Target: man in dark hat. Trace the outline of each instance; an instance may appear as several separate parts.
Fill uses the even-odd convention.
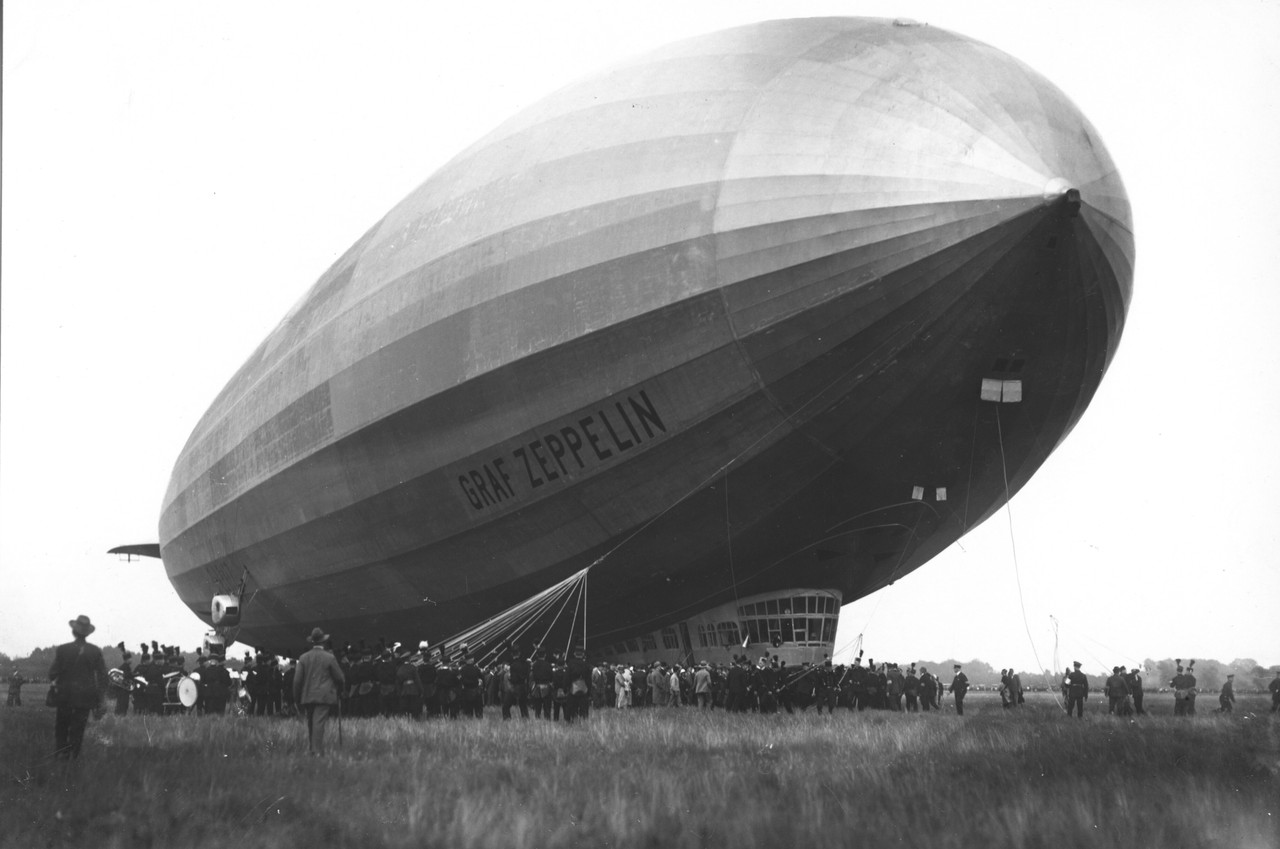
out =
[[[905,690],[905,679],[897,663],[889,663],[886,673],[886,684],[887,704],[890,710],[897,712],[903,712],[902,697]]]
[[[54,693],[53,699],[57,709],[55,721],[55,758],[78,758],[90,712],[100,717],[109,679],[101,650],[98,646],[87,642],[87,638],[95,629],[88,616],[81,615],[68,623],[72,631],[74,641],[58,646],[49,673],[49,677]]]
[[[1117,714],[1121,703],[1128,692],[1128,687],[1124,680],[1122,673],[1122,667],[1116,666],[1106,681],[1104,686],[1108,699],[1108,714]]]
[[[940,710],[939,700],[940,684],[938,678],[928,671],[923,665],[920,670],[922,705],[924,711],[935,710]]]
[[[1144,715],[1143,702],[1143,682],[1139,668],[1136,667],[1125,676],[1125,680],[1128,687],[1131,700],[1134,708],[1134,712],[1138,715]]]
[[[1089,686],[1087,676],[1081,672],[1081,662],[1074,660],[1073,665],[1074,669],[1066,676],[1065,683],[1067,691],[1067,704],[1066,709],[1067,715],[1071,716],[1074,709],[1078,718],[1082,718],[1084,703],[1088,698]]]
[[[11,671],[8,681],[8,698],[6,703],[8,707],[21,707],[21,689],[26,680],[16,668]]]
[[[914,662],[910,666],[904,679],[903,688],[903,692],[905,699],[905,708],[907,713],[913,713],[918,711],[918,695],[920,688],[920,682],[917,676]]]
[[[330,637],[317,626],[307,638],[312,647],[299,658],[293,682],[294,701],[300,708],[307,721],[309,753],[319,756],[324,754],[325,728],[329,715],[337,710],[339,702],[339,694],[345,685],[344,675],[335,657],[324,649],[324,644]]]
[[[963,672],[960,664],[953,664],[953,670],[954,674],[953,679],[947,690],[954,695],[955,707],[957,715],[963,715],[963,701],[969,685],[967,677]]]

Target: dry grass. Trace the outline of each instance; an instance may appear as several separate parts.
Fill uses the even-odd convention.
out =
[[[1265,698],[1245,697],[1231,718],[1205,712],[1190,720],[1174,719],[1157,698],[1157,715],[1129,722],[1094,712],[1083,721],[1067,720],[1045,696],[1010,714],[978,693],[965,716],[865,714],[755,716],[666,709],[596,712],[588,722],[569,726],[534,720],[502,723],[493,709],[479,722],[343,721],[343,745],[324,760],[306,757],[304,731],[298,722],[266,718],[112,717],[91,725],[81,759],[70,765],[51,762],[52,712],[39,706],[0,711],[0,758],[7,778],[0,800],[0,845],[11,846],[410,847],[750,847],[850,845],[1073,847],[1280,847],[1280,718],[1268,714]]]

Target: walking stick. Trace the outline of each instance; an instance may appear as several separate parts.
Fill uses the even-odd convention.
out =
[[[339,735],[339,748],[342,748],[343,741],[342,726],[341,696],[339,695],[337,706],[338,729]]]

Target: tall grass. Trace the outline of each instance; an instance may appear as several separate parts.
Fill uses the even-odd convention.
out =
[[[1234,716],[1112,718],[1096,711],[1081,721],[1067,719],[1047,697],[1008,713],[979,693],[961,718],[951,714],[728,715],[683,709],[603,710],[572,726],[537,720],[502,722],[493,709],[480,721],[344,720],[342,747],[331,733],[329,758],[307,758],[304,728],[295,720],[236,717],[110,717],[91,725],[80,760],[67,764],[52,761],[52,712],[38,706],[0,711],[0,755],[6,779],[0,802],[0,846],[205,846],[496,847],[909,846],[1126,847],[1280,847],[1280,722],[1261,698],[1243,698]]]

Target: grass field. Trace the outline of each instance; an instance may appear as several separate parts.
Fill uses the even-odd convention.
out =
[[[345,720],[340,750],[333,732],[329,758],[307,758],[304,727],[294,720],[237,717],[109,717],[90,725],[81,759],[68,764],[51,760],[53,711],[42,706],[42,690],[28,686],[26,707],[0,710],[0,759],[6,778],[0,801],[0,845],[8,847],[451,847],[787,847],[860,846],[979,847],[1280,847],[1280,721],[1264,696],[1244,696],[1231,717],[1211,712],[1217,699],[1201,698],[1202,712],[1193,718],[1173,718],[1168,697],[1148,698],[1155,715],[1132,720],[1109,717],[1096,696],[1084,721],[1067,719],[1048,696],[1032,696],[1020,711],[1004,712],[992,694],[971,694],[964,717],[942,714],[729,715],[686,709],[603,710],[572,726],[534,720],[503,723],[491,708],[482,721]]]

